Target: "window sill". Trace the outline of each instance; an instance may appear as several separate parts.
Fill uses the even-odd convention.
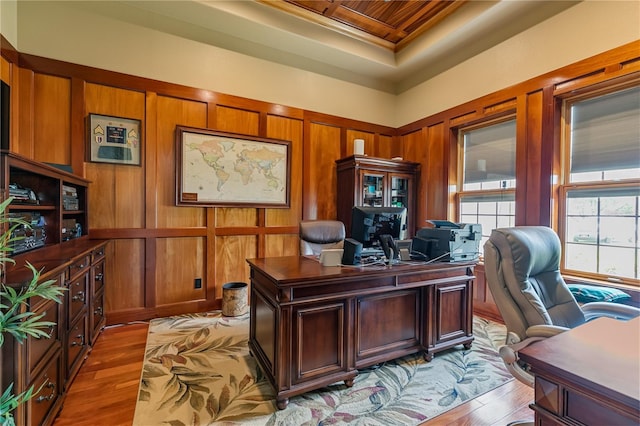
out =
[[[579,277],[570,275],[563,275],[563,277],[567,283],[586,284],[618,289],[628,293],[632,298],[624,303],[626,304],[632,305],[640,308],[640,288],[636,286],[622,283]]]

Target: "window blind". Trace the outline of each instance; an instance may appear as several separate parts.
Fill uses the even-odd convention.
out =
[[[468,131],[464,133],[464,184],[471,183],[515,179],[516,126],[515,120],[508,121],[481,128]]]
[[[571,108],[571,173],[589,172],[630,169],[640,168],[640,86],[629,89],[574,103]]]

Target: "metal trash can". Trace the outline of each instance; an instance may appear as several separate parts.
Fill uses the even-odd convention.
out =
[[[239,316],[247,313],[249,308],[248,303],[248,285],[243,282],[231,282],[223,285],[222,315],[227,316]]]

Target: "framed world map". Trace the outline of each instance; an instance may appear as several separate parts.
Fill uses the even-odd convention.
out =
[[[177,170],[176,189],[176,206],[212,206],[285,208],[290,206],[290,142],[286,141],[220,132],[204,129],[176,126],[176,166]]]

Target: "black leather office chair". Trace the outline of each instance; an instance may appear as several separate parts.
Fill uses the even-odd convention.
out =
[[[484,259],[487,283],[507,328],[507,338],[506,345],[500,348],[500,354],[510,372],[519,380],[533,387],[534,378],[518,360],[518,351],[536,341],[553,336],[599,316],[608,316],[623,320],[630,319],[640,315],[640,309],[625,305],[606,302],[595,302],[579,305],[567,286],[559,270],[561,250],[560,240],[551,228],[539,226],[523,226],[521,227],[495,229],[484,246]]]
[[[319,255],[323,249],[330,248],[343,248],[343,242],[345,238],[345,226],[341,221],[331,220],[307,220],[300,223],[299,235],[300,239],[300,255]]]

